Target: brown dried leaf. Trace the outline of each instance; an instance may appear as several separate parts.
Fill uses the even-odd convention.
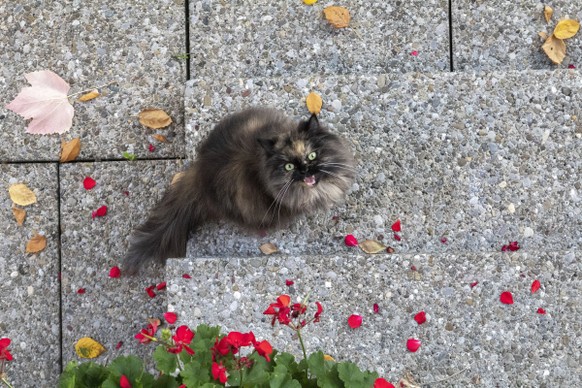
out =
[[[75,160],[78,156],[80,152],[81,147],[81,143],[79,138],[75,138],[70,141],[62,143],[61,151],[60,162],[63,163]]]
[[[77,99],[81,102],[85,102],[93,99],[99,96],[100,94],[98,90],[96,89],[94,89],[90,91],[90,92],[83,95]]]
[[[33,191],[31,190],[24,184],[18,183],[20,184],[14,184],[9,187],[9,194],[12,201],[16,204],[22,206],[27,206],[36,203],[37,199]]]
[[[22,226],[26,216],[26,210],[20,208],[14,207],[13,206],[12,210],[14,217],[16,221],[19,226]]]
[[[139,114],[139,122],[143,125],[149,128],[156,129],[164,128],[168,126],[172,123],[172,119],[167,113],[162,110],[158,109],[143,109]]]
[[[337,6],[329,6],[324,8],[323,12],[326,19],[333,27],[338,28],[343,28],[348,27],[351,17],[349,11],[345,7]]]
[[[542,48],[551,61],[556,64],[560,64],[566,56],[566,47],[565,42],[561,39],[557,38],[552,34],[545,42],[542,46]]]
[[[556,38],[561,39],[568,39],[574,36],[578,32],[580,25],[578,21],[571,19],[566,19],[559,21],[554,30],[553,34]]]
[[[274,253],[278,252],[278,247],[271,243],[263,243],[259,248],[263,254],[269,255]]]
[[[25,251],[27,252],[25,253],[36,253],[40,252],[46,248],[46,237],[41,235],[37,233],[37,234],[30,239],[27,243]]]
[[[316,115],[320,113],[322,106],[322,99],[320,95],[314,92],[311,92],[306,98],[306,105],[310,113],[314,114]]]
[[[546,22],[549,23],[551,18],[553,14],[553,8],[547,5],[544,6],[544,11],[543,11]]]
[[[542,31],[538,33],[538,34],[543,41],[545,42],[547,40],[548,36],[548,34],[546,32]]]
[[[387,247],[381,243],[375,240],[366,240],[358,244],[360,248],[360,249],[366,253],[373,254],[378,253],[385,250]]]
[[[158,141],[163,143],[167,143],[168,142],[167,138],[163,135],[159,134],[153,134],[152,137]]]

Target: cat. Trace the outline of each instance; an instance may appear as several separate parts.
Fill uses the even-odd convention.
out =
[[[188,235],[206,222],[225,220],[255,231],[283,227],[302,214],[311,214],[342,202],[355,177],[355,164],[353,156],[345,141],[322,126],[316,115],[297,123],[273,108],[251,108],[226,117],[218,123],[198,148],[194,162],[168,189],[145,223],[137,227],[130,239],[130,245],[124,260],[124,274],[135,274],[143,264],[151,260],[164,261],[171,257],[185,257]]]

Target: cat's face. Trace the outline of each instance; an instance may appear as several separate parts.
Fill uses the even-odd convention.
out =
[[[346,191],[350,188],[354,178],[354,161],[350,151],[340,139],[320,126],[317,118],[313,115],[308,121],[300,123],[296,129],[272,139],[262,139],[261,143],[266,152],[265,160],[267,181],[267,189],[277,202],[295,211],[308,212],[327,208],[343,200]]]

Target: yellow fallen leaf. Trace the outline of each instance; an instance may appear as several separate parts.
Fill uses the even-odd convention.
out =
[[[303,0],[304,4],[308,5],[312,5],[316,3],[319,0]]]
[[[99,96],[100,94],[98,90],[96,89],[94,89],[88,93],[85,94],[80,97],[79,98],[78,100],[82,102],[85,102],[93,99]]]
[[[138,117],[141,124],[149,128],[156,129],[163,128],[169,126],[172,122],[172,120],[168,114],[162,110],[158,109],[145,109],[140,112]]]
[[[561,39],[557,38],[553,35],[548,37],[548,38],[542,46],[542,48],[551,61],[556,64],[560,64],[565,57],[566,53],[566,47],[565,42]]]
[[[20,183],[18,184],[14,184],[9,187],[9,195],[12,201],[16,204],[22,206],[27,206],[36,203],[37,199],[33,191],[28,188],[25,184]]]
[[[567,39],[572,37],[579,31],[580,25],[578,21],[571,19],[566,19],[558,22],[554,30],[553,34],[556,38],[561,39]]]
[[[263,254],[269,255],[274,253],[278,252],[278,249],[274,244],[270,243],[263,243],[259,248]]]
[[[26,216],[26,210],[20,208],[14,207],[13,206],[12,210],[14,217],[16,221],[19,226],[22,226]]]
[[[75,350],[77,354],[80,358],[85,358],[92,359],[97,357],[103,353],[105,349],[100,343],[89,337],[84,337],[79,339],[75,345]]]
[[[158,141],[163,143],[167,143],[168,142],[167,138],[163,135],[159,134],[153,134],[152,137]]]
[[[358,244],[360,248],[361,249],[366,253],[375,254],[373,253],[378,253],[385,250],[386,246],[379,242],[374,240],[366,240]]]
[[[551,18],[553,14],[553,8],[547,5],[544,6],[544,11],[543,11],[546,22],[549,23]]]
[[[36,253],[40,252],[46,248],[46,237],[39,234],[37,234],[34,236],[27,242],[25,251],[27,252],[25,253]]]
[[[335,362],[335,360],[332,356],[325,354],[324,355],[324,360],[327,361],[331,361]]]
[[[78,156],[80,152],[81,147],[81,143],[79,138],[75,138],[70,141],[62,143],[60,159],[60,162],[63,163],[75,160]]]
[[[324,8],[323,12],[326,19],[330,24],[336,28],[343,28],[348,27],[351,17],[348,10],[344,7],[338,6],[329,6]]]
[[[322,99],[320,95],[314,92],[311,92],[306,98],[306,105],[310,113],[314,114],[316,115],[320,113],[322,106]]]

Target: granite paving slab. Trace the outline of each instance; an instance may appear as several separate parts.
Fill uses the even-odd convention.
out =
[[[12,340],[9,348],[14,360],[6,364],[7,380],[15,387],[33,387],[40,383],[44,386],[54,386],[60,370],[60,353],[59,256],[58,173],[56,164],[47,163],[43,164],[0,164],[0,186],[2,210],[0,225],[3,232],[0,246],[0,338],[6,337]],[[26,206],[14,205],[9,195],[9,187],[18,183],[26,184],[36,196],[36,203]],[[46,248],[38,253],[26,253],[27,241],[37,234],[46,237]],[[12,211],[13,206],[26,210],[26,215],[22,226],[18,225]]]
[[[137,161],[126,162],[77,163],[61,165],[61,209],[63,357],[65,363],[73,359],[79,360],[74,351],[74,344],[80,337],[89,336],[100,342],[108,350],[96,361],[105,362],[123,354],[135,354],[149,357],[150,353],[133,338],[146,324],[149,317],[162,317],[166,291],[156,291],[157,296],[152,299],[145,292],[146,287],[158,284],[164,280],[164,273],[160,267],[145,268],[138,277],[110,278],[108,273],[112,267],[120,264],[120,260],[127,248],[126,240],[132,229],[154,204],[156,198],[162,194],[174,173],[181,168],[181,161]],[[84,188],[83,181],[87,175],[96,181],[96,186],[89,191]],[[107,206],[107,214],[103,217],[92,218],[92,212],[102,206]],[[121,340],[123,344],[119,349],[115,348]],[[79,289],[84,289],[84,294],[79,293]]]
[[[455,71],[489,71],[507,69],[545,69],[566,68],[571,64],[579,67],[582,56],[582,39],[579,33],[572,38],[566,40],[566,57],[560,65],[554,65],[542,50],[541,47],[545,40],[539,36],[540,31],[551,35],[558,21],[563,18],[582,19],[582,8],[578,1],[558,0],[550,2],[542,2],[534,0],[520,1],[484,0],[451,0],[453,48],[453,67]],[[543,13],[545,3],[553,7],[554,13],[548,24],[545,19]]]
[[[242,77],[289,75],[320,73],[330,74],[343,73],[424,71],[436,71],[449,70],[449,35],[448,2],[444,0],[416,0],[397,2],[354,0],[343,3],[322,0],[309,7],[300,1],[238,0],[234,1],[205,0],[190,2],[190,45],[192,74],[196,77],[211,79],[235,80]],[[329,5],[344,6],[349,9],[351,17],[350,27],[343,29],[335,29],[323,17],[323,9]]]
[[[306,118],[305,97],[311,89],[321,94],[324,104],[319,120],[350,141],[358,163],[356,181],[344,205],[330,211],[302,218],[285,230],[272,232],[262,237],[225,224],[204,227],[190,239],[189,256],[255,256],[261,243],[274,242],[283,253],[298,254],[345,252],[343,237],[350,232],[360,239],[377,239],[395,248],[396,252],[426,253],[478,251],[497,252],[510,241],[518,241],[525,251],[579,249],[582,242],[581,192],[582,129],[580,118],[582,83],[578,72],[566,70],[553,72],[533,71],[478,74],[469,73],[321,76],[298,78],[256,78],[241,82],[225,80],[194,80],[189,83],[186,92],[187,136],[190,158],[195,158],[195,148],[218,120],[227,114],[249,106],[266,105],[278,108],[292,116]],[[402,224],[401,241],[396,241],[389,227],[399,218]],[[242,90],[250,90],[250,94],[241,95]]]
[[[43,2],[42,7],[34,1],[0,3],[0,13],[4,22],[0,26],[0,88],[3,92],[0,101],[0,161],[17,161],[59,160],[61,141],[79,136],[83,145],[79,158],[87,160],[111,158],[121,159],[124,151],[132,153],[141,158],[164,157],[181,157],[183,153],[182,99],[186,62],[173,56],[185,53],[185,6],[183,0],[164,0],[153,2],[141,0],[132,0],[121,2]],[[23,74],[44,69],[53,70],[72,86],[70,94],[105,85],[101,90],[103,96],[85,103],[76,102],[72,129],[64,135],[37,136],[24,133],[27,122],[4,106],[14,98],[22,87],[28,86]],[[163,108],[175,121],[166,130],[156,131],[141,126],[137,119],[138,112],[147,107]],[[169,139],[169,143],[158,143],[151,136],[156,133],[162,133]],[[151,142],[156,148],[155,153],[147,150]]]
[[[579,386],[582,382],[580,339],[582,311],[580,274],[582,270],[579,251],[564,252],[397,255],[278,256],[245,258],[217,258],[207,259],[191,256],[186,259],[169,261],[167,268],[169,310],[177,312],[180,324],[195,326],[201,323],[222,326],[225,331],[253,331],[257,339],[267,339],[278,349],[293,352],[298,358],[301,353],[298,342],[288,328],[277,324],[272,329],[271,319],[262,313],[280,294],[290,294],[294,303],[310,295],[309,317],[314,311],[314,301],[320,301],[324,309],[319,323],[306,325],[302,335],[308,352],[321,350],[340,361],[351,360],[363,367],[375,370],[394,384],[409,373],[421,386],[433,386],[432,382],[438,381],[446,386],[464,387],[469,386]],[[350,329],[346,319],[352,314],[362,315],[363,323],[359,329]],[[421,339],[421,347],[415,354],[406,349],[407,338]],[[505,291],[513,293],[514,305],[505,305],[500,302],[500,294]],[[420,326],[412,319],[420,310],[426,313],[427,321]],[[541,289],[532,295],[530,288],[534,279],[541,280]],[[285,287],[285,279],[294,279],[294,286]],[[373,313],[373,303],[379,304],[379,313]],[[183,273],[191,274],[192,279],[181,278]],[[536,313],[541,306],[547,314]]]

